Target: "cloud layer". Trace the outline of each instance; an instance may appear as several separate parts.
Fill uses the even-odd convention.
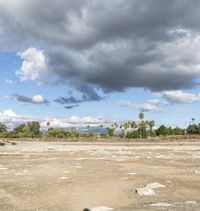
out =
[[[173,103],[182,104],[189,103],[200,102],[200,93],[198,94],[196,94],[184,92],[180,90],[175,90],[177,91],[166,91],[163,93],[163,97],[167,99],[169,102]]]
[[[86,127],[89,125],[92,127],[97,127],[100,125],[108,126],[109,125],[115,121],[115,119],[109,118],[98,117],[86,116],[81,117],[75,116],[71,116],[68,118],[58,119],[60,118],[42,117],[44,118],[40,117],[40,118],[35,116],[27,115],[16,114],[13,110],[8,109],[1,112],[0,113],[0,122],[3,123],[7,125],[9,129],[12,129],[20,124],[29,122],[30,121],[39,121],[42,129],[47,129],[47,122],[50,122],[50,126],[54,128],[69,128],[74,127],[78,128],[82,127]]]
[[[164,111],[159,105],[161,104],[160,100],[156,99],[151,99],[153,100],[149,100],[145,103],[141,104],[134,103],[129,101],[119,101],[118,104],[122,106],[127,107],[132,109],[136,109],[142,112],[156,112],[161,113],[159,112],[164,112]]]
[[[0,2],[0,47],[4,49],[15,50],[20,50],[19,56],[22,58],[23,62],[18,74],[21,80],[37,80],[46,72],[50,72],[53,78],[66,83],[83,94],[87,99],[94,100],[98,100],[102,99],[98,92],[108,93],[115,91],[123,91],[128,88],[133,87],[143,87],[154,91],[173,90],[192,87],[196,84],[200,71],[200,38],[199,34],[200,28],[200,1],[196,0],[191,1],[185,0],[168,1],[164,0],[118,0],[114,1],[110,0],[103,1],[95,0],[61,0],[57,1],[39,0],[8,0]],[[38,49],[45,49],[45,53]],[[34,45],[34,49],[29,47]]]

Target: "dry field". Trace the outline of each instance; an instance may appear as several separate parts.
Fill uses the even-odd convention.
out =
[[[172,143],[109,143],[59,143],[37,142],[17,142],[17,145],[8,145],[0,147],[0,211],[26,211],[30,210],[45,211],[81,211],[85,208],[95,211],[105,211],[113,209],[114,211],[151,210],[162,210],[187,211],[200,210],[200,143],[196,142]]]

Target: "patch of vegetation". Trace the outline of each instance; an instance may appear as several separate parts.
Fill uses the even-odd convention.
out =
[[[80,132],[74,127],[68,130],[65,130],[61,128],[57,129],[51,127],[51,123],[47,121],[47,128],[48,128],[46,132],[40,132],[40,123],[36,121],[29,122],[25,124],[21,124],[16,127],[12,130],[8,132],[7,125],[0,123],[0,138],[38,138],[43,137],[47,140],[54,139],[66,139],[77,140],[77,139],[81,140],[85,138],[88,140],[92,140],[92,138],[99,138],[103,139],[109,137],[115,137],[121,139],[141,139],[141,138],[145,139],[150,137],[153,140],[157,140],[158,137],[164,137],[190,135],[200,135],[200,124],[194,124],[194,119],[189,125],[186,129],[177,127],[173,128],[162,125],[155,129],[155,120],[148,121],[144,119],[144,114],[140,112],[139,117],[139,122],[131,121],[126,122],[120,125],[119,126],[116,122],[109,127],[105,128],[107,132],[105,133],[94,133],[91,127],[87,126],[87,132]],[[103,125],[100,125],[99,128],[103,128]]]

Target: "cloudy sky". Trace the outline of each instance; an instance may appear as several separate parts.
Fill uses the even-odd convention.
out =
[[[51,120],[53,126],[64,127],[75,125],[89,124],[93,125],[108,124],[113,121],[137,120],[139,111],[144,112],[147,119],[154,119],[158,125],[162,124],[185,126],[190,122],[191,118],[195,117],[196,121],[200,123],[200,115],[198,111],[200,103],[200,21],[200,0],[194,0],[100,0],[9,0],[0,2],[0,111],[0,121],[6,123],[11,127],[22,121],[36,119],[45,125],[45,121]]]

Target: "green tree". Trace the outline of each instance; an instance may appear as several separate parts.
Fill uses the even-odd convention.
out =
[[[113,123],[111,126],[106,128],[107,132],[109,136],[114,136],[115,134],[116,127],[117,129],[118,127],[117,123]]]
[[[194,124],[190,125],[189,125],[186,130],[188,134],[200,134],[200,125]]]
[[[48,135],[49,137],[58,138],[66,138],[68,134],[67,133],[64,129],[52,129],[48,131]]]
[[[0,124],[0,136],[1,138],[5,138],[9,137],[9,132],[7,130],[7,126],[5,124],[1,123]]]
[[[7,132],[7,126],[5,124],[1,123],[0,124],[0,133]]]
[[[130,125],[132,126],[130,127],[134,130],[137,129],[138,126],[135,121],[132,121]]]
[[[160,135],[165,136],[167,133],[167,128],[163,125],[161,125],[156,131],[156,133],[159,137]]]
[[[74,138],[78,138],[79,136],[79,134],[76,128],[75,127],[71,127],[73,128],[70,128],[69,132],[71,137]]]
[[[17,126],[12,130],[11,134],[11,138],[12,137],[16,138],[23,137],[25,136],[26,128],[25,129],[26,125],[25,124],[21,124]]]
[[[40,123],[37,121],[31,121],[33,122],[28,122],[27,127],[27,132],[33,137],[38,137],[40,134]]]

